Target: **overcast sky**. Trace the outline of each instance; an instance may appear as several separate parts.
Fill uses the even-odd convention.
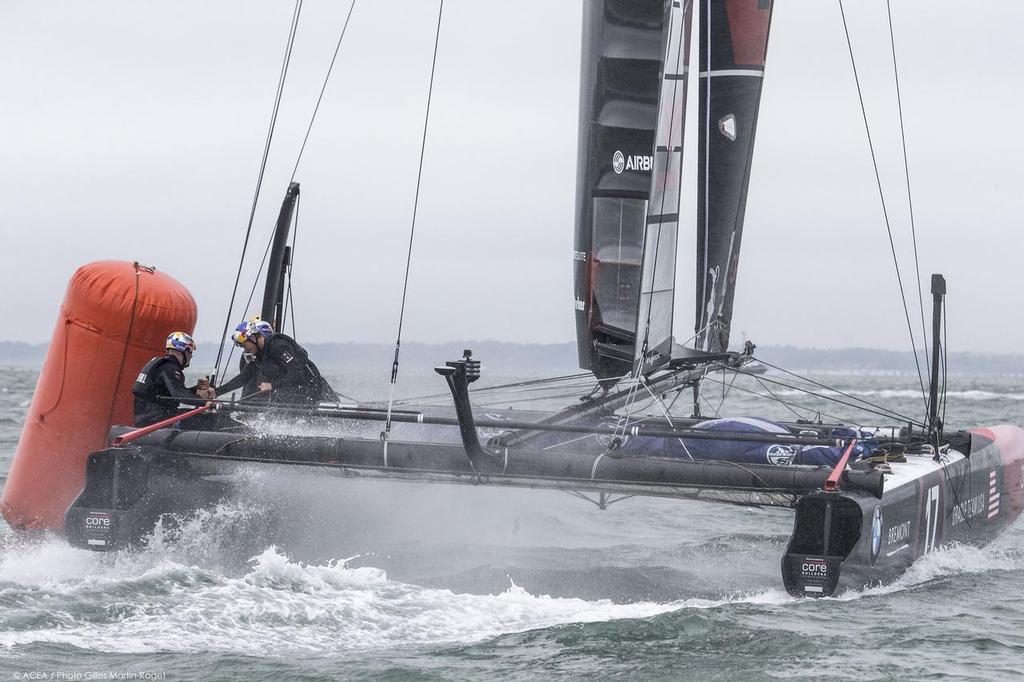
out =
[[[57,2],[0,0],[0,225],[3,340],[46,341],[68,279],[77,266],[98,259],[138,260],[169,273],[189,287],[199,304],[198,339],[219,337],[240,251],[292,9],[292,2]],[[581,0],[446,0],[404,334],[406,340],[492,339],[553,342],[574,339],[572,264]],[[907,334],[837,4],[822,0],[776,0],[738,282],[733,341],[745,334],[760,344],[908,348]],[[1024,2],[894,0],[893,9],[922,272],[942,271],[949,279],[950,350],[1017,351],[1024,333],[1022,256],[1024,63],[1019,48]],[[294,282],[300,340],[394,342],[438,4],[433,0],[359,0],[297,179],[303,184]],[[349,2],[306,0],[254,232],[255,251],[262,255]],[[851,0],[847,12],[904,275],[912,288],[913,272],[885,1]],[[693,240],[681,238],[676,330],[681,339],[692,332]],[[683,214],[694,215],[693,187]]]

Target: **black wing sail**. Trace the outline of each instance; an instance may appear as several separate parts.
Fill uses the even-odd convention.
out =
[[[644,243],[651,186],[659,101],[671,3],[664,0],[587,0],[584,7],[574,266],[577,337],[580,366],[593,371],[599,378],[614,378],[630,373],[634,361]]]
[[[758,111],[761,94],[772,6],[772,0],[712,0],[701,4],[699,23],[699,42],[700,67],[699,90],[698,203],[695,348],[715,353],[727,350],[728,346],[738,262]]]

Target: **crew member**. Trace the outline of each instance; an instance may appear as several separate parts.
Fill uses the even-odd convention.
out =
[[[260,392],[269,392],[272,403],[313,407],[322,400],[335,401],[337,397],[314,363],[309,359],[308,354],[294,339],[282,333],[275,333],[271,325],[256,316],[238,325],[232,336],[233,342],[252,358],[239,375],[215,389],[218,395],[222,395],[247,385],[255,385]]]
[[[165,344],[166,352],[164,356],[152,358],[142,369],[132,388],[134,396],[134,425],[141,427],[156,423],[187,411],[177,408],[180,402],[192,405],[192,409],[203,400],[211,400],[217,396],[205,380],[190,388],[185,386],[183,370],[188,366],[196,346],[190,335],[176,330],[168,336]],[[210,427],[215,415],[200,414],[190,418],[183,426],[196,429]]]

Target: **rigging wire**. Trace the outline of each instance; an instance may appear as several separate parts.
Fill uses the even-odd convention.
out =
[[[872,410],[860,405],[843,401],[829,395],[813,392],[804,387],[796,386],[766,377],[760,377],[736,368],[722,366],[721,369],[744,375],[753,379],[766,391],[768,395],[735,384],[730,386],[729,390],[735,390],[761,398],[777,402],[794,414],[799,419],[805,419],[804,415],[799,414],[794,407],[804,410],[809,414],[813,413],[819,417],[823,416],[842,424],[849,424],[851,420],[798,403],[785,400],[774,392],[765,382],[771,383],[813,397],[842,405],[852,409],[892,419],[906,421],[922,426],[922,424],[883,407],[794,373],[757,359],[763,364],[811,384],[873,407],[877,407],[879,411]],[[699,399],[703,399],[709,408],[716,409],[702,394]],[[689,388],[687,385],[673,389],[680,392]]]
[[[715,417],[718,417],[719,413],[727,398],[733,386],[738,375],[738,373],[734,373],[728,387],[726,387],[724,374],[722,377],[721,383],[723,388],[721,401],[715,411]]]
[[[260,194],[284,89],[302,7],[303,0],[295,0],[294,8],[274,102],[257,180],[234,284],[219,345],[214,371],[214,385],[216,385],[220,370],[222,357],[240,280]]]
[[[347,14],[320,92],[294,165],[291,175],[290,182],[294,182],[298,167],[307,144],[308,140],[322,101],[343,40],[357,0],[352,0]]]
[[[625,410],[625,417],[622,422],[621,428],[622,432],[622,437],[624,437],[633,411],[632,408],[637,392],[641,382],[645,382],[645,376],[639,371],[642,365],[642,361],[637,365],[636,376],[632,378],[632,384],[627,395],[626,401],[624,406]]]
[[[387,415],[384,432],[380,435],[386,444],[392,424],[392,409],[394,401],[394,391],[399,369],[400,345],[406,302],[419,199],[429,120],[430,107],[431,103],[443,11],[444,0],[440,0],[426,104],[417,177],[404,278],[403,287],[393,363],[392,367]]]
[[[966,471],[961,475],[959,484],[955,486],[949,473],[949,466],[948,457],[942,457],[940,460],[942,464],[942,470],[945,475],[947,483],[947,488],[952,492],[954,500],[954,504],[959,511],[969,529],[972,525],[968,514],[964,508],[960,494],[966,481],[968,488],[967,499],[972,498],[972,480],[971,471],[973,462],[969,456],[966,456]],[[935,456],[939,456],[938,449]]]
[[[796,386],[774,379],[767,377],[758,377],[763,381],[779,386],[800,392],[810,396],[840,404],[850,408],[884,417],[890,419],[897,419],[901,421],[914,424],[923,427],[924,426],[921,422],[884,408],[874,409],[841,400],[837,397],[819,393],[810,390],[805,387]],[[748,374],[740,370],[733,370],[743,374]]]
[[[569,392],[547,396],[529,396],[504,400],[493,399],[489,402],[478,402],[479,406],[490,407],[496,407],[504,405],[509,405],[514,403],[535,402],[565,398],[573,398],[578,396],[579,392]]]
[[[501,392],[502,396],[511,394],[522,393],[533,393],[545,391],[558,390],[563,391],[571,389],[575,389],[581,391],[586,391],[592,386],[592,382],[582,382],[572,383],[567,382],[551,386],[543,385],[508,389]],[[486,391],[488,396],[499,392],[496,391]],[[474,396],[480,395],[485,392],[472,392]],[[446,398],[450,398],[450,393]]]
[[[675,404],[678,400],[682,393],[682,389],[687,388],[685,386],[675,391],[675,394],[672,399],[667,406],[667,409],[671,412]]]
[[[772,364],[760,358],[755,359],[765,366],[776,370],[817,387],[832,391],[848,399],[857,401],[876,409],[884,412],[888,412],[890,417],[898,417],[905,420],[914,421],[884,406],[858,397],[822,383]]]
[[[799,413],[790,404],[779,397],[757,377],[755,375],[754,380],[776,400],[781,404],[800,420],[807,420],[806,416]]]
[[[662,396],[656,395],[651,389],[649,385],[645,385],[646,390],[651,397],[653,402],[650,404],[656,404],[660,409],[664,417],[671,429],[675,430],[676,428],[671,415],[669,407],[665,405]],[[691,461],[694,461],[694,458],[690,452],[683,438],[676,438]],[[644,421],[640,420],[637,423]]]
[[[741,374],[738,372],[734,372],[727,386],[726,379],[723,372],[720,378],[713,380],[715,384],[721,384],[722,390],[721,400],[716,408],[703,394],[700,394],[700,398],[705,400],[708,406],[712,408],[713,412],[713,418],[718,418],[721,410],[734,384],[736,379]],[[706,379],[708,375],[706,372],[702,379]],[[726,369],[724,365],[721,368]]]
[[[257,288],[259,283],[259,278],[265,266],[273,241],[273,232],[269,240],[256,274],[254,277],[252,286],[244,308],[245,312],[249,310]],[[228,351],[228,356],[224,366],[229,366],[231,362],[235,348],[234,344],[231,344]]]
[[[912,197],[907,149],[900,88],[891,9],[891,0],[887,0],[887,11],[894,72],[894,76],[897,100],[902,149],[911,230],[921,325],[925,359],[925,371],[930,385],[931,379],[931,370],[927,362],[930,354],[924,308],[920,269],[917,244],[915,218]]]
[[[470,395],[479,395],[485,393],[512,388],[518,388],[524,386],[538,385],[546,383],[552,383],[569,380],[576,380],[593,376],[590,372],[548,378],[548,377],[517,382],[480,387],[472,390]],[[449,398],[451,393],[438,393],[427,395],[400,399],[395,401],[398,404],[407,404],[419,401]],[[586,383],[588,386],[593,384],[592,380]]]
[[[733,372],[732,381],[728,382],[723,378],[715,380],[721,383],[726,394],[734,390],[777,402],[791,412],[799,419],[806,419],[805,415],[797,411],[794,407],[814,415],[823,416],[841,423],[849,423],[848,419],[814,408],[784,399],[772,391],[766,381],[822,400],[840,404],[855,410],[902,421],[914,421],[887,408],[762,361],[765,365],[776,369],[808,384],[831,391],[854,402],[848,402],[831,395],[811,391],[807,387],[756,376],[734,368],[722,366],[716,369]],[[486,407],[576,397],[579,393],[569,392],[541,395],[531,395],[538,392],[579,388],[589,386],[589,382],[582,383],[574,381],[576,374],[549,380],[541,379],[528,382],[517,382],[524,385],[517,390],[507,391],[506,388],[514,388],[516,383],[496,386],[474,391],[474,403]],[[753,378],[768,395],[742,387],[734,381],[739,374]],[[672,401],[673,406],[683,390],[689,389],[689,385],[670,389],[675,395]],[[490,401],[484,393],[493,393],[500,389],[504,390],[504,396],[495,396]],[[712,411],[719,412],[721,405],[715,406],[703,396],[701,397]],[[636,423],[635,414],[642,409],[633,409],[629,417],[630,423]],[[430,398],[445,399],[447,394],[438,394],[434,396],[425,396],[417,400]],[[508,398],[509,393],[532,394],[517,398]],[[554,379],[562,382],[556,385]]]
[[[715,406],[710,402],[706,396],[702,394],[698,394],[699,399],[703,401],[707,406],[707,407],[713,411],[715,410]],[[717,419],[717,414],[713,416]]]
[[[847,424],[851,421],[841,417],[814,409],[804,405],[790,401],[786,401],[774,394],[768,387],[761,384],[770,394],[766,395],[754,390],[737,385],[732,388],[737,391],[744,392],[759,398],[771,400],[778,402],[792,411],[792,406],[820,415],[822,415],[841,424]],[[759,383],[761,383],[761,378],[751,376]],[[854,409],[858,409],[854,405]]]
[[[492,392],[482,395],[476,392],[471,392],[471,398],[474,402],[484,400],[493,401],[487,404],[500,404],[509,396],[514,396],[518,394],[531,394],[523,396],[522,400],[548,400],[554,397],[578,398],[581,392],[586,388],[576,385],[568,385],[556,387],[539,387],[506,391],[502,393]],[[447,395],[416,401],[395,400],[395,406],[450,405],[451,401],[451,393]]]
[[[293,310],[291,322],[292,324],[292,338],[294,339],[297,335],[295,327],[294,303],[293,303],[291,283],[289,279],[287,290],[287,297],[286,299],[287,303],[291,305]]]
[[[296,338],[297,335],[295,327],[296,327],[294,311],[294,305],[292,293],[292,288],[290,278],[286,289],[285,303],[286,311],[289,305],[292,309],[291,328],[292,326],[292,339]],[[284,327],[284,317],[282,317],[282,330]]]
[[[927,412],[927,394],[925,390],[924,381],[919,359],[916,349],[916,343],[905,293],[897,255],[884,195],[864,101],[845,13],[843,6],[843,0],[839,0],[839,5],[859,101],[878,190],[883,214],[899,286],[900,293],[905,315],[921,389]]]
[[[317,115],[355,5],[355,0],[353,0],[346,18],[329,67],[322,86],[293,169],[289,184],[293,182],[301,159]],[[259,267],[253,279],[253,284],[246,302],[245,309],[249,310],[272,245],[274,236],[272,232],[269,239]],[[291,302],[293,339],[296,333],[291,281],[291,264],[289,264],[286,306]],[[241,272],[242,262],[240,261],[239,270],[228,313],[228,318],[223,333],[226,337]],[[294,247],[297,235],[298,219],[298,210],[301,200],[301,196],[297,199],[292,240],[292,261],[294,261]],[[295,29],[297,29],[298,16],[295,16],[286,59],[290,61],[291,50],[294,44]],[[242,260],[244,260],[254,215],[250,215],[250,219],[243,248]],[[279,85],[279,93],[272,121],[276,121],[280,98],[284,86],[282,81]],[[269,148],[270,140],[268,136],[260,178],[261,183]],[[229,350],[226,366],[230,364],[234,349],[233,345]],[[218,368],[224,344],[222,340],[217,363]],[[286,76],[287,68],[286,62],[282,76]],[[301,11],[301,0],[298,0],[299,7]],[[260,189],[258,183],[257,196]],[[255,211],[255,198],[253,209]]]

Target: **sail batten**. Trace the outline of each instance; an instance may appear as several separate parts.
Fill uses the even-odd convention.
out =
[[[764,70],[750,69],[720,69],[711,71],[702,71],[698,74],[700,78],[732,76],[746,76],[750,77],[763,78],[764,74]]]

